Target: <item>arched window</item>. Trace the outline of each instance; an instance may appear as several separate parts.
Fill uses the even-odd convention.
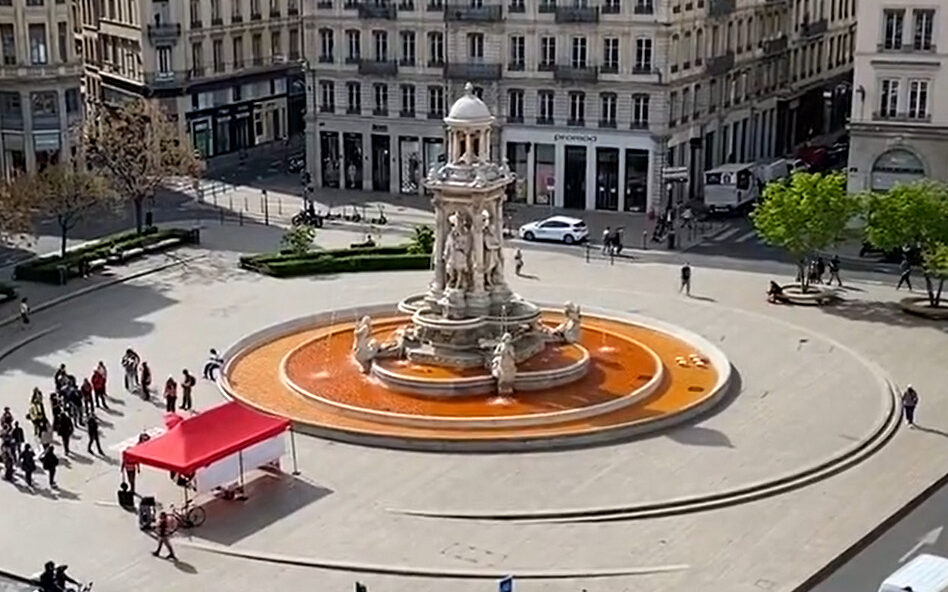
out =
[[[871,175],[871,190],[876,191],[885,191],[900,183],[908,183],[919,180],[925,177],[926,173],[923,163],[911,151],[901,148],[897,148],[888,151],[879,156],[873,164]]]

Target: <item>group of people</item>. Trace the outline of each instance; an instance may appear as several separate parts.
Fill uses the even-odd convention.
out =
[[[624,229],[620,227],[613,229],[607,226],[603,231],[602,248],[602,253],[605,255],[620,255],[624,247],[623,242],[623,233]]]
[[[798,282],[802,281],[801,274],[805,272],[809,283],[814,284],[824,284],[831,285],[834,280],[836,281],[838,286],[842,286],[840,275],[840,258],[835,254],[827,261],[823,256],[819,256],[801,265],[797,280]],[[828,277],[823,281],[828,271]]]

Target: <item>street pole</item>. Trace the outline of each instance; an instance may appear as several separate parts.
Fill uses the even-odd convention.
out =
[[[262,195],[264,210],[264,215],[265,225],[269,226],[269,214],[268,197],[268,193],[266,189],[262,189]]]

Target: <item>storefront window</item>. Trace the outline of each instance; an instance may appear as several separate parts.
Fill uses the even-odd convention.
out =
[[[321,183],[322,187],[333,188],[340,188],[340,173],[341,161],[339,153],[339,132],[321,132],[319,152],[321,167]]]
[[[224,118],[217,119],[215,123],[214,143],[215,149],[215,154],[224,154],[231,151],[230,132],[231,120],[228,116]]]
[[[200,121],[192,123],[192,141],[195,148],[203,159],[211,155],[211,136],[208,121]]]
[[[528,144],[523,143],[507,142],[507,159],[509,165],[516,176],[512,196],[512,201],[523,203],[527,202],[527,182]]]
[[[556,185],[555,172],[555,146],[551,144],[536,144],[534,148],[536,151],[535,155],[534,188],[535,193],[534,200],[536,204],[543,205],[551,205],[555,203],[555,189]]]
[[[345,188],[361,190],[363,186],[363,161],[362,134],[356,133],[343,133],[343,157],[345,168]]]
[[[619,152],[618,148],[596,148],[596,209],[616,211],[618,207]]]
[[[422,142],[423,144],[424,167],[422,173],[426,175],[432,166],[439,167],[445,163],[444,146],[443,140],[439,138],[424,138]],[[426,189],[426,194],[431,192]]]
[[[399,158],[400,192],[406,194],[414,194],[418,192],[419,185],[421,178],[421,168],[422,164],[420,143],[418,137],[399,137]]]
[[[626,181],[625,190],[625,211],[644,212],[647,204],[649,154],[648,150],[626,149],[625,177]]]

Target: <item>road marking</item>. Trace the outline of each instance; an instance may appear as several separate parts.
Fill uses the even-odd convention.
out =
[[[924,547],[934,545],[938,540],[944,527],[939,526],[925,534],[908,552],[899,559],[899,563],[903,563],[910,558]]]
[[[749,239],[756,238],[756,231],[751,230],[738,237],[734,242],[745,242]]]
[[[740,232],[740,228],[735,228],[731,227],[733,228],[729,228],[724,232],[718,235],[713,239],[716,241],[722,241],[726,240]]]
[[[140,435],[140,434],[125,439],[108,447],[108,450],[115,452],[123,452],[127,449],[138,444]],[[144,431],[152,438],[155,438],[165,433],[166,429],[163,427],[158,426],[150,428]]]

